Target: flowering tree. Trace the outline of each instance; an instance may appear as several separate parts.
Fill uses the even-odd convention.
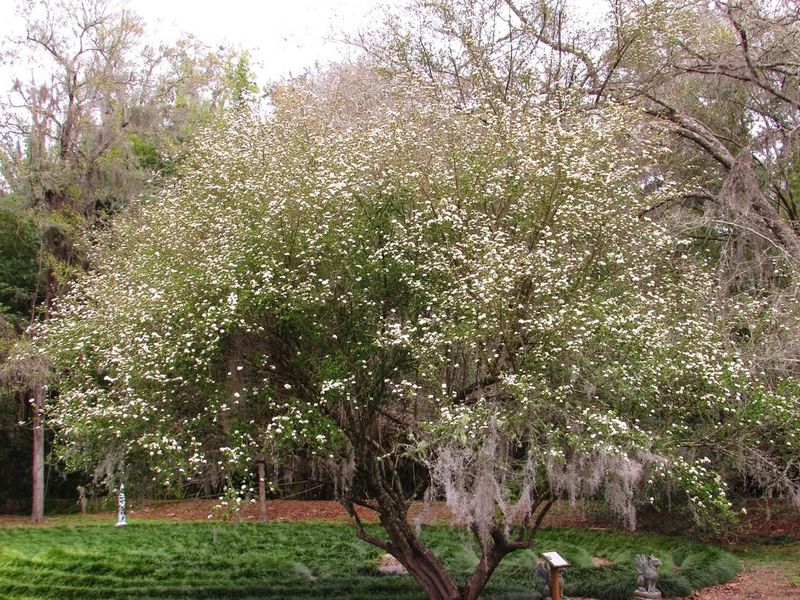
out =
[[[760,388],[743,368],[729,339],[730,320],[747,318],[744,307],[722,320],[713,281],[702,258],[638,211],[675,192],[671,185],[649,186],[642,176],[654,150],[632,138],[639,126],[632,114],[614,110],[586,113],[528,109],[487,115],[463,111],[425,96],[421,89],[375,81],[341,97],[334,85],[282,89],[267,123],[240,114],[204,132],[184,169],[160,195],[118,221],[96,248],[95,269],[77,286],[38,336],[61,378],[51,418],[59,432],[62,453],[77,466],[147,464],[156,480],[170,486],[214,469],[238,487],[258,457],[309,449],[333,476],[359,536],[399,558],[430,598],[477,598],[505,554],[531,545],[536,528],[556,498],[601,495],[633,526],[636,502],[667,483],[681,489],[698,515],[730,513],[723,476],[744,447],[765,458],[760,471],[772,473],[776,487],[791,488],[790,457],[797,455],[797,402]],[[418,537],[407,518],[409,503],[426,491],[445,500],[475,534],[482,558],[468,582],[456,582]],[[375,536],[360,526],[359,507],[377,509],[386,535]]]

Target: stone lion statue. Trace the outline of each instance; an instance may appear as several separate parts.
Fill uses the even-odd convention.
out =
[[[633,598],[660,598],[663,596],[656,586],[659,576],[658,570],[662,563],[655,555],[635,555],[634,564],[638,573],[637,584],[637,589]]]

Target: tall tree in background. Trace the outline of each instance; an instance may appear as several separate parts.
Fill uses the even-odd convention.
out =
[[[0,129],[0,171],[5,189],[0,208],[3,219],[3,242],[22,251],[4,258],[0,275],[0,301],[6,322],[21,332],[25,322],[48,317],[54,302],[77,271],[87,268],[87,249],[92,230],[102,226],[105,220],[146,190],[154,175],[169,171],[196,127],[226,107],[236,104],[253,91],[247,56],[227,51],[211,52],[191,37],[169,47],[153,48],[143,44],[143,23],[135,14],[108,0],[42,1],[29,0],[18,5],[26,27],[23,35],[10,38],[6,58],[30,73],[19,76],[2,106]],[[30,409],[34,427],[34,521],[42,518],[44,441],[41,415],[45,400],[46,368],[6,364],[5,377]]]
[[[719,225],[728,225],[741,237],[759,237],[796,268],[800,263],[796,177],[800,123],[800,7],[794,2],[761,2],[754,0],[719,2],[664,3],[649,6],[636,2],[619,2],[614,5],[616,43],[608,50],[616,68],[607,74],[609,100],[634,102],[650,115],[666,124],[669,130],[709,159],[717,171],[717,189],[709,188],[709,203],[715,204]]]
[[[786,377],[798,374],[800,347],[800,316],[798,312],[800,253],[800,221],[798,214],[800,159],[800,7],[796,2],[747,0],[718,2],[614,2],[612,14],[613,41],[605,58],[608,83],[598,101],[623,103],[637,107],[651,118],[651,123],[671,134],[665,141],[672,155],[654,165],[653,182],[668,173],[690,182],[688,192],[648,211],[647,215],[679,228],[719,255],[718,274],[724,294],[759,299],[760,315],[733,329],[742,344],[749,348],[748,359],[753,372],[766,372],[774,387],[782,386]],[[769,477],[743,483],[767,491],[773,486]],[[788,473],[797,480],[800,476],[796,461]],[[755,454],[749,459],[760,463],[765,457]]]
[[[578,21],[575,7],[567,3],[518,0],[418,0],[408,10],[390,18],[379,32],[355,40],[391,75],[416,82],[446,101],[468,110],[497,112],[508,105],[519,111],[554,105],[592,111],[612,103],[634,108],[649,117],[632,135],[661,141],[671,153],[660,156],[642,176],[642,185],[658,186],[663,179],[676,178],[685,182],[684,192],[642,212],[695,239],[719,257],[719,276],[727,293],[762,298],[762,326],[738,328],[742,342],[751,344],[753,371],[772,371],[777,385],[783,375],[797,370],[800,335],[796,281],[800,244],[797,207],[800,65],[800,7],[790,0],[676,1],[611,0],[606,6],[605,21],[592,27]]]
[[[730,232],[729,238],[740,256],[756,254],[755,261],[774,252],[794,265],[800,264],[797,197],[798,141],[800,118],[800,6],[790,0],[675,1],[609,0],[604,24],[591,28],[577,19],[577,8],[562,1],[490,0],[418,0],[404,12],[388,18],[382,29],[355,40],[391,74],[412,79],[455,105],[468,109],[487,106],[493,111],[513,101],[516,111],[544,105],[580,106],[587,110],[610,102],[638,108],[682,141],[672,144],[684,165],[663,163],[663,168],[680,168],[699,185],[689,200],[705,202],[716,216],[719,233]],[[740,242],[746,239],[752,250],[743,254]]]

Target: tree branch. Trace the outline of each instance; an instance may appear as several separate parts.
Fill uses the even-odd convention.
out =
[[[392,543],[367,533],[354,506],[354,502],[350,500],[346,500],[341,502],[347,512],[350,516],[356,532],[357,537],[390,553],[392,552]]]
[[[584,66],[586,70],[586,78],[591,82],[591,88],[597,90],[600,86],[598,70],[594,63],[586,52],[571,44],[565,43],[560,39],[555,41],[545,34],[545,28],[543,25],[537,32],[538,40],[554,50],[572,55],[578,59]],[[515,4],[514,0],[504,0],[507,5],[525,27],[530,29],[534,29],[529,20],[522,10]]]

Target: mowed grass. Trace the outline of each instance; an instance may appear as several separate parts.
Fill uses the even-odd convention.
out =
[[[240,523],[196,522],[175,523],[134,521],[125,528],[115,528],[112,523],[73,526],[0,528],[0,597],[38,599],[93,599],[129,598],[146,599],[231,598],[243,599],[346,598],[371,600],[424,598],[409,576],[380,575],[375,568],[382,551],[356,539],[350,526],[324,523]],[[536,557],[539,551],[556,549],[574,565],[566,572],[566,595],[591,596],[605,600],[627,598],[635,585],[634,554],[654,553],[662,560],[662,588],[668,596],[687,595],[695,588],[729,581],[739,569],[735,557],[719,549],[674,538],[593,530],[541,529],[535,550],[511,554],[497,570],[484,598],[507,599],[537,598]],[[468,533],[447,527],[424,527],[423,536],[454,574],[463,581],[478,559],[475,546]],[[614,562],[613,566],[593,567],[592,557],[602,557]]]

